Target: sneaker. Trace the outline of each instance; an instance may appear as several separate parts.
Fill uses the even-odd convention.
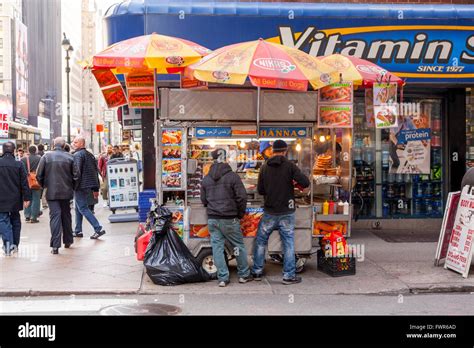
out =
[[[104,202],[103,207],[106,208],[108,207],[108,203],[106,202]]]
[[[37,219],[31,219],[30,223],[39,223],[39,220]]]
[[[254,278],[252,274],[247,275],[249,276],[243,277],[239,277],[239,283],[246,283],[254,280]]]
[[[52,248],[51,253],[54,254],[59,254],[58,248]]]
[[[71,248],[69,247],[73,244],[65,244],[64,247],[67,248]]]
[[[40,210],[38,216],[42,216],[43,214],[42,210],[41,212]]]
[[[73,232],[73,236],[79,238],[83,238],[83,233],[81,232]]]
[[[263,274],[259,274],[251,273],[251,275],[253,279],[253,280],[258,281],[262,281],[263,277]]]
[[[285,279],[284,277],[282,282],[284,285],[288,285],[300,283],[302,282],[302,278],[297,276],[293,277],[295,278]]]
[[[30,218],[28,217],[24,219],[26,220],[24,221],[29,222],[30,220]]]
[[[91,239],[97,239],[106,233],[105,230],[101,230],[103,231],[96,232],[89,238]]]
[[[219,281],[218,286],[221,287],[225,287],[231,282],[228,280],[226,281]]]

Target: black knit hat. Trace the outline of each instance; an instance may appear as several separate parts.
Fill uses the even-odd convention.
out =
[[[279,139],[274,142],[272,146],[274,152],[282,152],[287,150],[288,148],[288,146],[286,142],[282,140]]]

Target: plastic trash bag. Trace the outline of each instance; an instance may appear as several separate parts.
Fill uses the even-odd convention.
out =
[[[163,285],[177,285],[187,283],[210,281],[210,276],[201,266],[196,260],[182,240],[171,228],[171,219],[172,213],[165,207],[156,207],[157,216],[154,222],[154,231],[147,248],[145,252],[144,263],[147,274],[154,284]]]

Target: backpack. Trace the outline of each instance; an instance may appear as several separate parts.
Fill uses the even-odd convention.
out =
[[[36,176],[36,171],[31,171],[29,157],[26,157],[27,167],[28,172],[27,175],[28,182],[30,189],[34,190],[38,190],[42,188],[41,186],[38,182]]]

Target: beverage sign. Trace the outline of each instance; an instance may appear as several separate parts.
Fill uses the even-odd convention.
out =
[[[465,186],[462,191],[449,244],[444,269],[451,269],[459,273],[461,273],[464,278],[467,278],[471,264],[472,254],[472,245],[474,234],[474,195],[471,194],[469,186]]]

